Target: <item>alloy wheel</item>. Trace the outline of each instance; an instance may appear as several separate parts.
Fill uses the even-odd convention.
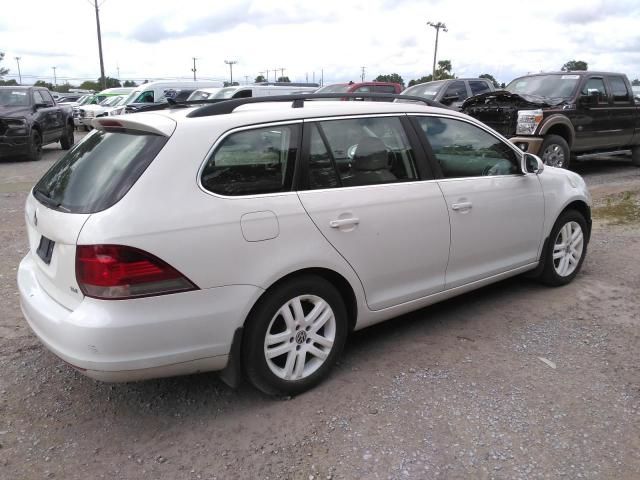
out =
[[[553,255],[553,262],[554,268],[557,274],[562,277],[566,277],[572,274],[578,266],[584,250],[584,235],[581,227],[576,221],[572,221],[565,224],[559,231],[554,242]]]
[[[264,353],[267,364],[272,373],[282,379],[291,381],[300,380],[310,376],[323,365],[332,350],[336,335],[336,318],[328,302],[315,295],[301,295],[290,300],[280,307],[269,323],[264,342]]]

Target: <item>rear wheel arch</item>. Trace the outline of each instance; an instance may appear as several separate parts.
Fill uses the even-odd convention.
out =
[[[318,267],[306,268],[292,272],[280,278],[271,284],[260,296],[254,304],[246,318],[249,318],[259,303],[270,294],[271,291],[283,283],[287,282],[294,278],[303,276],[314,275],[322,278],[329,282],[337,289],[341,296],[348,314],[349,332],[354,329],[356,322],[358,313],[357,302],[355,292],[347,279],[340,274],[330,269]]]

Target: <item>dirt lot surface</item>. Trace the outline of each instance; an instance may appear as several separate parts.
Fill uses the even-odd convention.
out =
[[[640,479],[640,370],[637,350],[640,343],[640,169],[631,167],[628,159],[593,161],[574,167],[587,178],[596,204],[593,236],[582,272],[571,285],[553,290],[518,277],[359,332],[351,337],[342,360],[328,380],[314,390],[292,399],[269,399],[246,385],[233,392],[214,373],[128,384],[103,384],[81,376],[43,348],[21,317],[15,283],[16,267],[27,249],[22,209],[29,188],[61,153],[56,147],[47,147],[42,161],[35,163],[0,161],[0,478],[5,479],[281,479],[548,479]]]

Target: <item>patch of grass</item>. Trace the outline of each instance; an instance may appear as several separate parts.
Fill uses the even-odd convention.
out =
[[[595,207],[593,211],[593,218],[604,221],[608,224],[615,225],[634,223],[640,223],[640,202],[636,193],[630,191],[626,191],[621,194],[613,195],[606,198],[605,204]]]

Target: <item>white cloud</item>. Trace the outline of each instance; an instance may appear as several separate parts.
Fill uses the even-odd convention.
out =
[[[504,82],[531,71],[557,70],[569,59],[587,60],[591,69],[622,71],[632,78],[640,77],[640,5],[637,0],[612,3],[599,0],[541,0],[524,4],[511,1],[457,2],[410,0],[326,0],[319,2],[272,0],[207,1],[143,0],[139,1],[107,0],[100,7],[106,75],[116,76],[119,66],[121,79],[191,77],[192,57],[197,57],[198,77],[203,78],[226,79],[229,71],[223,60],[235,58],[234,79],[251,80],[261,72],[282,68],[292,80],[319,79],[323,68],[325,82],[357,80],[364,65],[368,80],[379,74],[398,72],[406,81],[431,73],[435,31],[426,25],[427,20],[446,22],[449,32],[440,34],[438,59],[451,59],[454,72],[461,77],[489,73]],[[88,3],[77,0],[72,8],[61,9],[58,4],[43,0],[32,0],[29,7],[39,15],[25,15],[25,3],[11,2],[3,6],[0,46],[6,54],[4,65],[17,73],[12,57],[21,56],[22,78],[52,80],[54,65],[59,78],[77,81],[99,77],[94,11]]]

